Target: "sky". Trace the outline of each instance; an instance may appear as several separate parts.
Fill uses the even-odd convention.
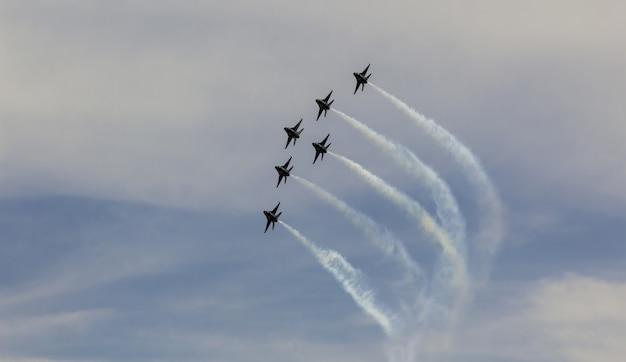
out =
[[[626,3],[619,1],[387,1],[383,2],[331,1],[31,1],[3,0],[0,9],[0,362],[200,361],[539,362],[621,361],[626,351],[621,337],[626,334],[626,117]],[[317,121],[316,100],[333,91],[333,107],[415,154],[459,213],[454,222],[437,214],[443,209],[426,178],[415,177],[390,153],[333,110]],[[401,195],[395,199],[330,153],[313,165],[313,146],[328,134],[332,153],[351,159]],[[277,189],[275,167],[292,156],[293,174],[315,184],[339,200],[333,204],[291,176]],[[422,115],[460,142],[450,149],[415,119]],[[300,239],[281,223],[264,233],[266,211],[280,202],[281,219],[300,234]],[[286,135],[283,129],[302,119],[303,134],[296,144],[285,149]],[[353,95],[356,73],[369,65],[371,83]],[[374,85],[415,110],[412,117],[381,94]],[[450,233],[446,223],[460,225],[458,238]],[[413,272],[398,255],[405,249]],[[381,315],[389,318],[391,327],[384,329]],[[469,158],[458,158],[460,149],[468,150]]]

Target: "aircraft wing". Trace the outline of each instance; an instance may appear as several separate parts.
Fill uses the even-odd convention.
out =
[[[317,120],[319,120],[319,118],[321,115],[323,111],[324,110],[320,107],[316,121]]]
[[[288,146],[292,139],[292,136],[290,135],[288,135],[288,138],[285,148],[286,150]]]
[[[324,145],[325,145],[326,141],[328,140],[329,134],[322,140],[323,141],[319,144]]]
[[[279,175],[278,181],[276,186],[277,188],[282,180],[283,176],[284,175],[280,174]]]
[[[357,83],[353,94],[357,94],[355,93],[357,92],[360,85],[360,83],[358,79],[357,78]]]
[[[266,233],[268,229],[271,222],[268,218],[266,225],[266,227],[264,233]]]
[[[272,214],[275,214],[277,211],[279,207],[280,203],[280,201],[272,211]]]
[[[315,158],[314,159],[313,164],[315,163],[318,158],[318,157],[320,154],[320,152],[316,150]]]

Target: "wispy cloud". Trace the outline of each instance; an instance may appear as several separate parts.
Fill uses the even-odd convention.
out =
[[[515,303],[487,300],[475,307],[490,311],[483,321],[470,314],[468,331],[458,343],[467,354],[458,360],[609,361],[624,353],[615,338],[625,334],[618,300],[624,300],[623,283],[576,275],[535,282],[550,265],[551,271],[578,270],[582,259],[600,265],[621,255],[626,184],[625,87],[624,5],[621,1],[575,2],[562,0],[511,2],[483,0],[471,5],[460,3],[382,2],[366,6],[356,1],[289,2],[284,0],[211,2],[155,0],[127,3],[58,1],[48,2],[0,1],[0,195],[1,199],[47,195],[76,195],[208,211],[205,215],[162,214],[145,222],[134,209],[111,218],[96,211],[118,206],[76,207],[74,214],[54,202],[47,208],[22,210],[24,204],[5,205],[0,220],[0,323],[7,348],[0,353],[0,361],[53,362],[99,359],[103,361],[311,361],[316,360],[381,361],[385,356],[381,330],[359,319],[363,314],[327,274],[281,229],[263,236],[262,208],[281,199],[291,220],[326,247],[335,247],[379,284],[385,272],[356,234],[337,240],[349,232],[340,216],[290,182],[275,191],[274,165],[286,159],[282,129],[303,117],[303,139],[291,148],[296,172],[356,206],[403,238],[415,227],[403,220],[334,161],[313,166],[311,143],[330,131],[334,150],[350,156],[432,211],[420,185],[408,183],[404,173],[332,114],[316,123],[315,99],[333,88],[337,106],[406,146],[446,180],[467,220],[468,233],[475,233],[479,212],[470,206],[477,201],[455,164],[417,129],[397,119],[399,113],[369,87],[354,95],[351,74],[371,62],[372,82],[383,85],[419,111],[439,121],[476,153],[502,196],[514,228],[502,243],[508,259],[495,265],[498,284],[520,279],[529,288],[513,292]],[[594,243],[568,240],[573,233],[556,232],[565,225],[592,233]],[[414,244],[406,251],[427,268],[433,255]],[[435,355],[448,341],[433,332],[424,345]],[[79,330],[81,335],[55,344],[55,327]],[[508,270],[510,261],[533,267]],[[41,337],[33,344],[30,332]],[[585,216],[570,218],[582,209]]]
[[[79,310],[75,311],[67,312],[22,316],[4,317],[0,322],[0,336],[4,344],[18,338],[23,338],[36,337],[45,334],[52,334],[62,329],[70,329],[76,331],[84,330],[93,324],[112,315],[114,312],[107,310]]]
[[[562,277],[546,279],[528,285],[523,292],[514,292],[504,299],[508,302],[498,312],[485,314],[465,331],[466,337],[460,336],[467,343],[460,342],[463,352],[482,358],[498,358],[519,361],[574,361],[578,362],[621,361],[626,351],[622,338],[626,331],[626,311],[623,307],[623,301],[626,296],[626,282],[605,280],[578,274],[568,274]]]

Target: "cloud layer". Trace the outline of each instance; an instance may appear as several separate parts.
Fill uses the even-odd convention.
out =
[[[506,298],[508,302],[497,312],[484,315],[485,321],[478,321],[467,333],[468,340],[460,343],[465,347],[468,354],[489,360],[538,361],[573,361],[580,362],[603,361],[620,361],[626,351],[621,338],[626,331],[626,313],[622,305],[623,298],[626,297],[626,283],[576,274],[568,274],[562,277],[546,279],[528,285],[521,291],[514,291]]]
[[[285,220],[324,247],[332,248],[369,275],[375,287],[388,291],[398,274],[343,217],[292,180],[276,190],[274,166],[293,156],[294,172],[324,188],[407,241],[407,252],[427,269],[435,263],[433,252],[414,236],[416,226],[332,159],[313,165],[312,143],[332,132],[332,150],[355,160],[434,212],[435,206],[424,187],[333,114],[315,123],[315,100],[333,88],[337,107],[415,153],[450,185],[472,235],[478,227],[480,195],[474,195],[454,160],[446,155],[402,114],[369,87],[355,95],[352,74],[371,62],[372,81],[447,128],[478,156],[502,197],[510,226],[493,273],[494,283],[483,288],[457,336],[431,334],[422,351],[434,361],[618,361],[625,354],[618,337],[625,335],[623,264],[626,193],[626,122],[626,27],[623,1],[527,1],[520,3],[491,0],[426,2],[389,1],[373,4],[324,0],[304,3],[273,0],[264,2],[148,1],[119,2],[7,1],[0,2],[0,331],[0,361],[238,361],[380,361],[387,356],[382,333],[282,228],[264,236],[261,211],[282,200]],[[284,126],[292,126],[302,117],[305,130],[297,146],[284,151]],[[610,264],[609,279],[597,273]],[[394,299],[387,293],[380,293],[384,303]]]

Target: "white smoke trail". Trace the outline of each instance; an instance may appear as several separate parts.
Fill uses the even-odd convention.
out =
[[[465,234],[465,221],[459,209],[457,202],[445,181],[439,177],[437,173],[421,161],[412,151],[380,134],[356,119],[336,109],[330,109],[338,114],[351,125],[372,141],[377,146],[393,158],[397,163],[403,167],[428,189],[431,191],[437,210],[438,217],[441,222],[443,227],[451,237],[457,249],[461,255],[466,255]]]
[[[420,226],[425,233],[431,237],[441,246],[444,253],[449,256],[451,262],[449,266],[453,268],[453,284],[460,289],[466,289],[467,285],[466,270],[465,261],[454,246],[446,232],[441,229],[429,213],[423,209],[420,204],[401,191],[395,188],[354,161],[330,151],[327,153],[338,159],[355,172],[384,196],[404,210],[408,214],[417,220]]]
[[[325,190],[311,182],[305,179],[292,174],[291,177],[301,183],[334,207],[363,232],[370,241],[387,255],[394,258],[403,266],[407,273],[408,283],[412,284],[425,278],[424,272],[408,253],[403,243],[391,232],[366,215],[354,209],[341,200]]]
[[[369,139],[379,148],[389,155],[401,166],[412,175],[431,192],[441,224],[448,234],[463,260],[463,265],[467,266],[467,259],[466,228],[465,221],[459,209],[458,204],[446,182],[439,177],[436,172],[426,165],[411,151],[402,145],[389,139],[373,130],[359,121],[336,109],[332,110],[340,116]],[[420,325],[433,323],[433,319],[438,316],[437,320],[441,321],[441,316],[448,318],[448,322],[453,322],[458,319],[458,306],[464,305],[469,291],[469,281],[466,266],[463,270],[467,282],[459,286],[449,283],[455,279],[454,260],[446,260],[446,256],[442,255],[433,273],[432,288],[430,292],[430,301],[420,306],[418,320]],[[444,314],[436,310],[440,308],[444,308]],[[424,302],[425,298],[420,298],[420,303]]]
[[[289,231],[314,255],[317,260],[327,271],[331,273],[344,289],[364,311],[376,320],[387,335],[391,336],[393,332],[393,322],[395,318],[384,308],[379,306],[375,299],[374,292],[367,284],[366,279],[361,272],[353,267],[344,259],[342,255],[335,251],[321,248],[311,241],[310,241],[299,232],[281,220],[277,221]]]
[[[479,195],[479,206],[483,216],[477,238],[480,254],[476,256],[486,258],[478,263],[484,265],[485,270],[479,270],[478,274],[482,278],[486,277],[488,266],[485,265],[497,250],[503,237],[504,231],[504,224],[502,219],[503,209],[501,201],[494,186],[484,170],[480,162],[467,147],[457,140],[455,136],[439,125],[433,120],[427,118],[419,113],[397,98],[370,82],[371,86],[400,109],[409,115],[416,124],[445,148],[461,166],[473,187]]]

